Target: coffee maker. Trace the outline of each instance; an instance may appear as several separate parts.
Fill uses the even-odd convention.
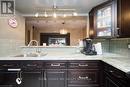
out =
[[[97,55],[97,51],[96,53],[95,48],[93,44],[91,39],[89,39],[85,38],[84,40],[83,38],[83,48],[82,53],[86,55]]]

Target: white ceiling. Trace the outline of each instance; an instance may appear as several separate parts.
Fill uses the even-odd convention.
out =
[[[76,9],[76,11],[80,14],[84,14],[88,13],[91,9],[93,7],[97,5],[106,1],[108,0],[15,0],[16,6],[16,10],[22,13],[23,14],[27,15],[28,14],[33,14],[37,11],[36,10],[35,8],[37,7],[45,9],[44,8],[48,9],[53,7],[52,6],[54,5],[54,3],[58,6],[56,7],[63,9],[61,8],[66,9]]]

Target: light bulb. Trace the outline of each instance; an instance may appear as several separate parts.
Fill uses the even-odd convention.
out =
[[[45,12],[44,16],[47,17],[48,17],[47,13]]]
[[[74,12],[73,15],[76,16],[78,15],[77,12]]]
[[[38,17],[40,15],[37,13],[36,12],[35,17]]]
[[[67,34],[68,33],[67,30],[63,29],[61,29],[60,32],[60,34]]]
[[[63,17],[66,17],[66,14],[64,14]]]
[[[57,15],[54,11],[53,16],[55,19],[57,16]]]

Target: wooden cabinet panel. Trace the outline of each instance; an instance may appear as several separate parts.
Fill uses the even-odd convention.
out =
[[[99,67],[99,61],[72,61],[68,63],[68,68],[71,69],[98,69]]]
[[[123,72],[107,64],[105,64],[104,69],[104,82],[105,80],[104,84],[105,82],[104,87],[129,87],[129,86],[128,82],[129,84],[128,80],[129,81],[126,75],[127,74]]]
[[[99,71],[97,70],[86,70],[77,69],[73,70],[69,70],[68,73],[68,78],[69,76],[68,80],[68,84],[82,85],[85,85],[83,86],[90,84],[88,85],[100,84],[98,83],[99,81]]]
[[[100,9],[104,9],[102,8],[109,6],[107,5],[111,5],[112,7],[112,20],[111,24],[112,22],[112,28],[111,26],[112,32],[112,37],[110,38],[115,37],[124,37],[122,38],[130,37],[130,23],[129,25],[130,21],[130,15],[129,17],[130,11],[130,0],[109,0],[109,1],[99,5],[93,8],[89,13],[89,21],[90,25],[89,23],[90,27],[89,25],[90,29],[90,38],[97,38],[97,37],[96,33],[98,32],[96,26],[97,22],[96,17],[97,19],[97,11]],[[101,38],[105,38],[107,37],[103,37]]]
[[[48,70],[47,68],[46,72],[46,76],[45,74],[46,78],[45,76],[46,80],[45,84],[46,82],[46,87],[66,87],[67,84],[66,83],[67,79],[66,81],[66,70],[56,69],[52,69]]]
[[[40,72],[31,72],[25,71],[23,72],[22,73],[22,77],[21,75],[22,79],[22,85],[21,83],[20,87],[43,87],[44,83],[43,85],[44,80],[43,82],[42,72],[38,71]]]
[[[130,37],[130,23],[129,25],[130,21],[130,15],[129,17],[130,13],[130,0],[118,0],[118,23],[119,21],[118,25],[120,29],[119,31],[120,35],[120,37]]]

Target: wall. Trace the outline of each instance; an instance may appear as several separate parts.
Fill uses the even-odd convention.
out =
[[[129,57],[130,55],[130,49],[128,49],[128,43],[130,43],[130,38],[116,38],[118,39],[113,39],[109,40],[105,39],[107,40],[103,39],[97,39],[99,40],[95,39],[94,42],[94,43],[99,42],[103,43],[102,44],[103,52],[106,53],[106,52],[109,53],[107,52],[112,53],[118,54]]]
[[[83,38],[83,29],[67,29],[67,30],[70,34],[70,44],[71,46],[78,45],[78,40]],[[38,41],[40,41],[39,37],[40,39],[40,33],[59,33],[60,30],[58,29],[39,29],[38,34],[37,33],[38,37],[37,35],[38,39],[37,37]]]
[[[18,26],[15,28],[13,28],[8,25],[8,20],[12,17],[8,17],[0,16],[0,56],[7,56],[19,54],[21,51],[20,46],[26,45],[25,44],[25,20],[21,15],[20,17],[20,13],[16,12],[16,16],[15,16],[18,23]]]
[[[78,45],[79,38],[80,39],[86,38],[87,30],[86,31],[87,27],[87,17],[71,17],[63,18],[59,17],[55,19],[56,18],[47,17],[49,18],[43,18],[45,17],[39,18],[35,18],[31,17],[33,18],[26,18],[26,30],[27,28],[26,32],[28,30],[32,31],[31,36],[32,38],[30,39],[35,39],[39,41],[40,43],[40,33],[59,33],[60,29],[62,29],[64,27],[68,32],[69,34],[70,32],[70,44],[71,46],[76,45]],[[65,24],[64,25],[61,23],[65,22]],[[34,29],[32,29],[32,26],[34,26]],[[27,39],[27,35],[26,33],[26,37]],[[26,41],[27,43],[27,40]]]

